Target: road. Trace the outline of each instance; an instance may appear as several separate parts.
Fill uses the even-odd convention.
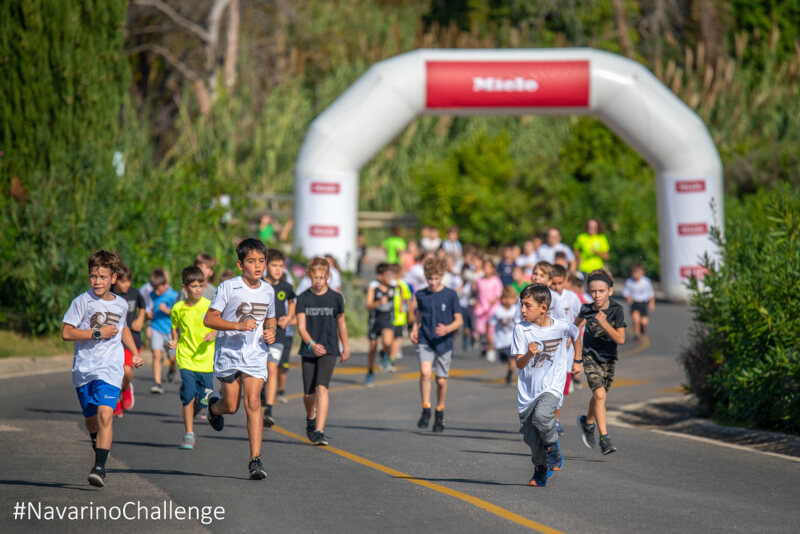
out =
[[[331,447],[314,448],[305,441],[299,370],[290,371],[290,402],[275,407],[278,426],[264,432],[264,459],[270,476],[264,481],[247,480],[248,445],[243,413],[227,417],[221,434],[198,421],[196,449],[188,452],[178,448],[183,432],[176,382],[161,397],[147,394],[149,367],[134,380],[138,392],[135,409],[116,422],[106,488],[91,488],[85,479],[94,459],[68,372],[0,380],[0,508],[0,532],[93,532],[97,531],[206,532],[402,532],[415,531],[472,533],[515,532],[794,532],[800,519],[796,498],[800,483],[800,462],[623,425],[609,427],[618,451],[606,457],[581,445],[574,418],[585,409],[590,393],[577,389],[567,399],[561,416],[567,433],[560,439],[566,466],[543,488],[528,487],[532,471],[528,451],[519,434],[514,389],[502,383],[503,369],[468,352],[456,355],[446,414],[447,429],[441,435],[415,428],[419,412],[416,361],[409,346],[396,374],[378,373],[375,389],[363,388],[365,354],[357,354],[333,376],[328,429]],[[678,395],[684,376],[676,358],[692,320],[687,307],[659,304],[646,343],[624,346],[616,381],[609,394],[609,409],[651,398]],[[194,507],[193,520],[176,520],[175,507]],[[90,520],[90,514],[124,513],[120,520]],[[173,507],[172,519],[159,519],[165,507]],[[84,520],[69,520],[83,508]],[[18,502],[20,520],[12,517]],[[56,517],[45,520],[47,510]]]

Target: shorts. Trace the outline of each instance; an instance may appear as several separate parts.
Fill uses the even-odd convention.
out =
[[[133,367],[133,360],[132,362],[133,355],[130,350],[126,347],[124,347],[124,366]]]
[[[194,402],[196,398],[198,402],[205,397],[208,392],[213,391],[213,372],[201,372],[184,369],[179,369],[182,385],[181,383],[180,397],[181,401],[184,406]]]
[[[76,391],[84,417],[88,418],[96,415],[98,411],[98,406],[108,406],[113,410],[116,406],[120,396],[120,388],[112,385],[100,380],[95,380],[76,388]]]
[[[441,378],[448,378],[451,364],[453,351],[450,350],[443,354],[438,353],[428,346],[420,344],[418,347],[418,352],[420,363],[429,362],[433,362],[433,371],[436,377]]]
[[[395,339],[401,339],[403,336],[404,325],[395,325],[393,331],[394,329],[394,335]]]
[[[609,390],[613,381],[615,372],[616,360],[605,362],[600,362],[594,359],[593,355],[583,352],[583,368],[589,388],[593,391],[602,387]]]
[[[168,344],[171,339],[171,335],[159,332],[154,329],[151,329],[150,344],[151,349],[154,353],[157,350],[163,352],[170,357],[175,357],[175,351],[168,348]]]
[[[303,390],[305,394],[310,395],[315,394],[317,386],[328,388],[337,361],[338,355],[327,354],[322,356],[314,358],[302,358]]]
[[[649,301],[645,301],[641,302],[633,302],[631,305],[631,316],[634,311],[638,311],[642,317],[647,317],[649,309]]]
[[[283,342],[283,350],[278,367],[288,370],[290,366],[290,358],[292,346],[292,339],[288,339]]]
[[[392,314],[388,313],[383,314],[375,314],[370,317],[368,327],[368,336],[369,340],[374,340],[380,338],[382,335],[383,330],[388,329],[394,331],[393,319]]]
[[[512,359],[511,352],[511,347],[507,347],[505,348],[500,348],[496,349],[497,355],[500,361],[506,363]]]
[[[268,353],[267,363],[280,364],[284,352],[284,347],[282,343],[276,343],[268,346],[267,354]]]

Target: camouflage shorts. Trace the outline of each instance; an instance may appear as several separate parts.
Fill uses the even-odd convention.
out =
[[[609,390],[614,378],[616,362],[616,360],[608,362],[600,362],[596,360],[589,354],[583,353],[583,368],[587,382],[592,391],[602,387]]]

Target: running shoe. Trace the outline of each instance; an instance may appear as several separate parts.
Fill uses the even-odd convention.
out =
[[[182,442],[180,446],[181,449],[190,450],[194,449],[195,441],[195,436],[193,432],[188,432],[184,434]]]
[[[547,460],[549,469],[553,471],[558,471],[563,468],[564,460],[560,448],[558,439],[554,444],[546,448]]]
[[[444,412],[437,410],[435,413],[435,417],[434,424],[432,430],[434,432],[443,432],[445,428],[444,417]]]
[[[269,428],[276,424],[276,420],[273,417],[271,411],[271,406],[267,406],[269,407],[265,407],[263,414],[263,423],[265,427]]]
[[[327,446],[328,442],[325,436],[323,431],[315,431],[313,436],[312,443],[315,446]]]
[[[104,481],[106,477],[106,472],[104,468],[99,466],[95,465],[91,470],[88,476],[88,481],[92,486],[99,487],[104,487]]]
[[[267,473],[263,465],[260,456],[251,460],[248,467],[250,475],[250,479],[259,480],[263,479],[267,477]]]
[[[589,425],[586,421],[586,415],[582,415],[577,418],[578,427],[579,427],[581,431],[581,437],[582,441],[586,447],[591,448],[595,447],[595,424]]]
[[[387,371],[389,366],[389,356],[386,352],[382,352],[380,353],[381,361],[381,366],[382,370]]]
[[[216,392],[212,392],[209,396],[209,400],[208,421],[210,425],[214,430],[219,431],[223,430],[224,424],[224,419],[222,415],[217,415],[212,413],[211,407],[217,402],[221,400],[220,395]]]
[[[533,476],[529,483],[530,486],[545,487],[547,482],[548,474],[548,467],[541,465],[536,465]]]
[[[513,372],[510,370],[508,370],[505,379],[505,383],[510,385],[512,382]]]
[[[113,415],[117,418],[121,418],[123,417],[123,413],[122,404],[120,400],[118,400]]]
[[[612,443],[608,435],[603,435],[605,436],[601,436],[599,441],[602,454],[605,455],[615,452],[617,449]]]
[[[150,389],[150,393],[153,394],[163,394],[164,390],[161,384],[158,383],[154,383],[151,387]]]
[[[393,360],[389,360],[386,370],[390,373],[392,373],[396,372],[396,368]]]
[[[306,418],[306,430],[308,439],[313,442],[315,431],[316,433],[316,417],[312,419]]]
[[[560,420],[556,419],[555,426],[557,433],[560,435],[564,434],[564,430],[562,424],[561,426]]]
[[[288,403],[288,399],[284,394],[283,392],[279,392],[277,396],[277,401],[284,404]]]
[[[208,412],[207,408],[202,408],[199,412],[197,416],[199,420],[207,421],[208,419]]]
[[[374,373],[371,371],[369,371],[366,376],[365,383],[366,387],[370,388],[374,387]]]
[[[132,409],[135,404],[134,389],[133,383],[130,383],[128,389],[122,391],[122,410],[128,411]]]
[[[418,421],[417,426],[420,428],[425,428],[429,425],[431,414],[431,408],[423,408],[420,418]]]
[[[175,368],[171,366],[170,367],[168,371],[167,378],[168,383],[173,383],[175,379],[177,372],[176,368]]]

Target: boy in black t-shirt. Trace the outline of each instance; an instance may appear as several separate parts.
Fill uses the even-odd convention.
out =
[[[116,283],[113,287],[113,292],[123,298],[128,303],[128,310],[125,323],[129,326],[137,351],[137,357],[141,352],[141,331],[144,326],[146,315],[146,306],[144,298],[136,288],[132,287],[132,272],[126,265],[121,264],[119,270]],[[124,373],[120,397],[114,412],[115,417],[123,417],[123,411],[131,410],[135,403],[133,383],[133,355],[128,348],[124,346]]]
[[[343,363],[350,357],[349,343],[344,314],[344,301],[342,295],[328,287],[327,282],[330,266],[325,258],[318,257],[311,260],[307,268],[312,286],[299,295],[296,308],[297,326],[301,341],[300,354],[302,358],[302,366],[304,390],[304,402],[307,414],[306,429],[309,440],[315,445],[328,445],[324,430],[328,412],[329,402],[328,389],[337,358]],[[339,338],[342,344],[341,353],[339,347]]]
[[[593,393],[587,414],[578,417],[578,424],[582,432],[581,439],[588,448],[593,448],[595,444],[595,421],[600,434],[600,445],[602,454],[609,454],[616,451],[607,433],[606,422],[606,403],[607,393],[613,381],[618,353],[618,346],[625,343],[625,328],[624,311],[620,305],[610,300],[613,290],[613,279],[607,270],[595,270],[589,274],[587,281],[589,293],[595,302],[582,305],[575,323],[579,328],[586,324],[583,342],[582,359],[575,359],[575,363],[583,366],[587,382]]]
[[[268,348],[268,378],[262,389],[261,398],[264,409],[263,417],[264,425],[268,428],[274,425],[276,421],[272,415],[272,409],[278,389],[282,397],[289,365],[289,358],[292,342],[291,326],[295,321],[295,294],[292,285],[287,282],[284,275],[285,257],[281,251],[276,249],[270,249],[266,255],[267,267],[265,274],[265,279],[273,288],[275,295],[275,309],[277,322],[276,341]]]
[[[392,273],[391,266],[387,263],[381,263],[376,266],[376,276],[377,280],[373,280],[368,287],[366,297],[366,308],[369,312],[368,334],[369,342],[367,373],[365,383],[366,387],[374,387],[374,373],[373,368],[379,337],[384,347],[381,355],[384,368],[390,370],[389,354],[394,340],[394,293],[396,288],[392,284]]]

